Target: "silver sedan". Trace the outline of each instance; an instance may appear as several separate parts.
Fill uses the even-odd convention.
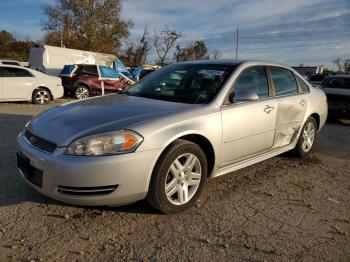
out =
[[[17,155],[19,173],[30,186],[45,195],[63,202],[78,205],[104,205],[113,206],[122,205],[145,199],[154,207],[164,213],[180,212],[199,201],[208,179],[223,175],[289,151],[301,157],[306,156],[312,148],[316,134],[324,125],[327,115],[327,98],[321,90],[313,87],[291,68],[276,63],[257,61],[200,61],[174,64],[154,72],[129,88],[122,94],[104,96],[58,106],[40,114],[28,123],[18,137],[19,149]]]

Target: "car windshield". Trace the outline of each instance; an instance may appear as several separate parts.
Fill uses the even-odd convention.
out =
[[[202,104],[209,103],[218,93],[227,79],[236,67],[235,65],[209,64],[175,64],[163,68],[148,75],[139,82],[129,87],[125,93],[129,95],[154,99],[193,104]]]

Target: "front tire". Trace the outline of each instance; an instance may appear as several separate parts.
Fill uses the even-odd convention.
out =
[[[188,141],[179,139],[169,146],[161,156],[157,163],[153,172],[147,197],[147,201],[155,208],[161,212],[167,214],[178,213],[187,209],[198,201],[207,183],[207,160],[203,151],[198,145]]]
[[[307,156],[310,152],[313,146],[315,138],[317,131],[317,125],[316,121],[313,117],[309,117],[305,123],[303,127],[297,144],[294,150],[294,152],[297,156],[302,157],[303,157]]]
[[[34,89],[32,96],[32,102],[35,104],[43,105],[49,103],[50,100],[51,102],[51,93],[47,90],[43,88],[39,88],[35,90]]]

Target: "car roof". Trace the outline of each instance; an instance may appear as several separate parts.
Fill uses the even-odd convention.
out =
[[[235,65],[237,66],[243,64],[252,64],[261,65],[272,66],[285,67],[290,68],[292,67],[283,64],[269,61],[261,60],[245,60],[225,59],[219,59],[217,60],[197,60],[181,62],[181,63],[192,64],[211,64],[230,65]]]

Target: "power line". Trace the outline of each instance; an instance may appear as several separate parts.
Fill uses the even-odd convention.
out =
[[[331,44],[338,44],[345,43],[342,41],[337,41],[333,42],[327,42],[327,44],[317,44],[319,45],[311,44],[294,45],[288,46],[279,46],[261,47],[244,47],[241,49],[246,50],[257,50],[274,49],[280,49],[297,48],[302,48],[320,46],[318,47],[324,46],[328,46]]]

